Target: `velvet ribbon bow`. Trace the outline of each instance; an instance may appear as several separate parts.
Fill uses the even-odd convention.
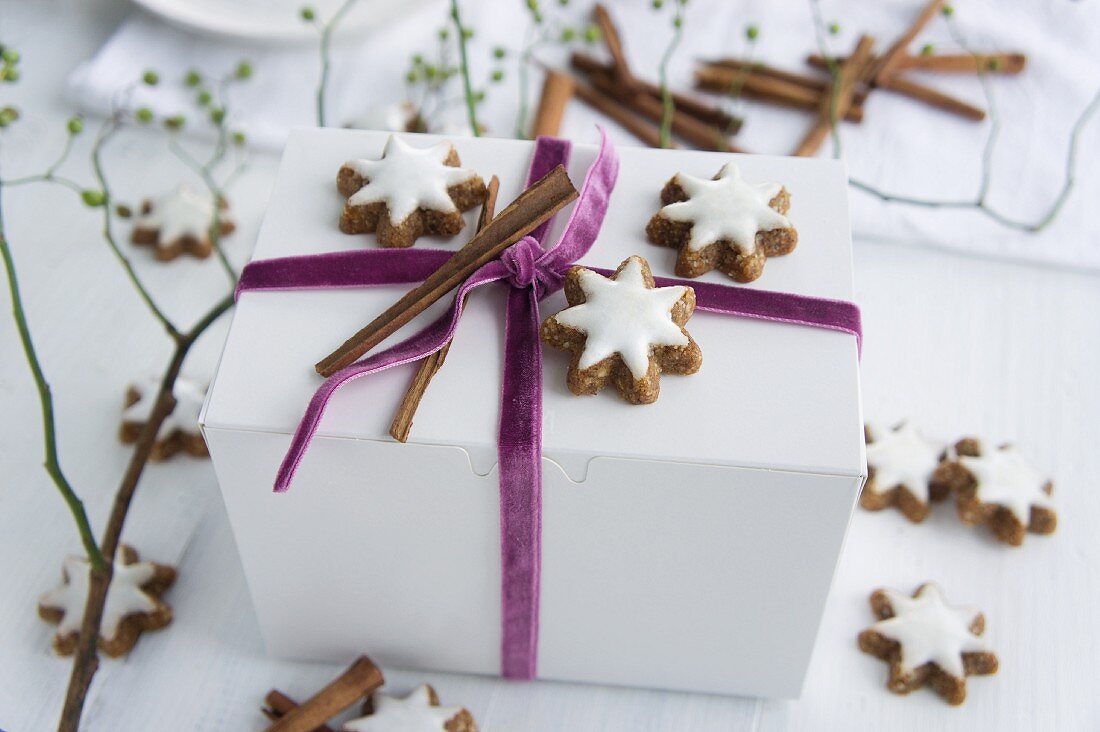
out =
[[[455,333],[467,292],[494,281],[511,285],[506,306],[504,369],[498,438],[502,579],[502,676],[529,680],[536,675],[541,551],[541,475],[542,381],[539,300],[561,288],[566,271],[590,250],[600,230],[619,169],[618,156],[601,129],[601,145],[559,241],[548,249],[542,246],[553,221],[547,221],[478,270],[458,288],[449,312],[408,338],[335,372],[318,387],[300,423],[275,480],[275,492],[286,492],[315,432],[328,402],[338,388],[352,380],[426,357],[444,347]],[[238,291],[339,288],[418,283],[453,255],[448,251],[424,249],[362,250],[254,261],[243,270]],[[854,303],[783,293],[656,277],[658,285],[689,285],[696,290],[696,310],[834,329],[862,338],[859,311]],[[572,146],[564,139],[540,137],[536,143],[526,185],[530,185],[560,164],[567,164]],[[612,270],[592,268],[606,276]]]

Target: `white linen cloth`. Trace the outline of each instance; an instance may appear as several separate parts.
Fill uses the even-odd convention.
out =
[[[1000,134],[993,156],[989,204],[1010,217],[1037,221],[1056,198],[1064,180],[1071,127],[1100,85],[1100,6],[1067,0],[959,0],[953,17],[961,34],[974,50],[1025,51],[1029,68],[1019,77],[990,77],[989,85],[999,110]],[[165,81],[154,89],[140,89],[137,100],[160,113],[193,112],[191,92],[175,82],[192,66],[216,75],[231,70],[239,58],[249,58],[256,68],[253,80],[235,90],[235,119],[257,145],[277,149],[290,126],[315,124],[314,96],[320,61],[315,45],[265,46],[191,34],[138,12],[70,79],[73,98],[85,109],[103,112],[115,91],[148,68],[158,68]],[[1095,208],[1100,196],[1100,117],[1096,115],[1080,136],[1076,187],[1056,222],[1037,235],[1004,227],[972,209],[927,208],[884,202],[853,189],[852,218],[857,237],[905,242],[1089,270],[1100,270],[1100,218]],[[875,91],[866,104],[864,123],[843,125],[843,150],[852,178],[893,193],[939,200],[973,199],[980,185],[982,149],[992,124],[965,121],[885,91]],[[328,125],[341,125],[358,118],[379,118],[379,111],[405,97],[404,77],[412,53],[435,54],[438,29],[449,24],[449,6],[437,0],[413,7],[400,19],[338,40],[333,49]],[[793,70],[804,70],[804,56],[817,48],[808,0],[692,0],[686,7],[683,42],[669,69],[674,88],[689,89],[695,59],[747,53],[746,26],[760,28],[753,58]],[[464,1],[464,22],[477,31],[469,46],[475,80],[485,80],[494,64],[490,50],[498,44],[509,49],[503,84],[492,85],[480,115],[490,135],[512,136],[518,104],[516,55],[530,21],[520,0]],[[874,35],[881,52],[910,24],[922,6],[921,0],[822,0],[824,21],[838,23],[840,32],[827,38],[832,53],[846,53],[862,31]],[[659,12],[646,0],[608,3],[624,37],[628,57],[637,75],[656,79],[659,56],[671,35],[671,0]],[[755,153],[789,154],[811,121],[812,115],[745,102],[737,106],[747,119],[737,142]],[[575,101],[565,117],[561,135],[592,140],[594,122],[606,125],[620,144],[635,144],[634,138]],[[913,78],[985,107],[980,84],[974,76],[922,75]],[[584,24],[590,5],[575,2],[566,7],[542,0],[549,23]],[[957,52],[943,19],[936,18],[914,44],[914,53],[926,42],[942,52]],[[540,46],[535,56],[547,64],[567,64],[568,49],[552,43]],[[455,103],[443,125],[450,133],[464,126],[463,106]],[[528,93],[532,109],[537,102],[540,73],[533,68]],[[831,155],[831,142],[819,154]],[[797,223],[797,200],[791,214]]]

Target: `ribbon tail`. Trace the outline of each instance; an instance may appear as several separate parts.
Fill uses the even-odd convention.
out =
[[[515,679],[533,679],[536,674],[538,636],[541,551],[541,513],[542,371],[537,296],[533,288],[510,290],[505,325],[505,352],[498,447],[500,479],[500,511],[502,570],[502,676]]]
[[[279,468],[274,486],[274,492],[284,492],[288,489],[301,462],[314,436],[330,399],[339,388],[353,380],[397,366],[421,359],[441,349],[453,336],[462,314],[462,303],[467,293],[479,286],[505,278],[508,274],[498,260],[494,260],[475,272],[458,290],[449,310],[425,328],[399,343],[339,370],[324,381],[314,394],[294,434],[290,447]]]

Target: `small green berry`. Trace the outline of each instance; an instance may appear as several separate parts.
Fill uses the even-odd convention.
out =
[[[473,94],[473,99],[475,103],[482,103],[485,99],[486,95],[484,91],[478,91]]]
[[[90,189],[86,189],[81,192],[81,197],[85,205],[95,208],[103,206],[106,202],[106,196],[104,192],[100,190]]]
[[[10,66],[0,67],[0,81],[11,83],[13,83],[19,80],[20,76],[19,70],[17,68]]]
[[[987,70],[995,72],[1001,70],[1001,59],[994,57],[987,59],[986,66]]]
[[[316,16],[314,8],[310,6],[303,6],[300,10],[300,16],[303,21],[310,22],[314,21]]]
[[[575,30],[571,27],[566,27],[562,29],[560,36],[562,42],[567,43],[571,42],[575,40],[576,34]]]
[[[746,27],[745,32],[746,38],[751,41],[754,41],[758,39],[760,31],[758,25],[750,25]]]
[[[148,123],[152,121],[154,117],[152,110],[147,107],[140,107],[135,112],[135,118],[142,123]]]
[[[654,10],[659,10],[663,8],[663,0],[652,0],[652,6]]]
[[[409,84],[416,84],[419,80],[419,75],[414,71],[409,71],[406,75],[406,82]]]
[[[8,47],[4,47],[2,51],[0,51],[0,58],[4,63],[12,65],[17,64],[20,60],[20,54],[15,49]]]
[[[952,16],[954,12],[954,7],[951,5],[945,5],[942,9],[942,14],[948,17]]]
[[[235,78],[242,80],[249,79],[253,74],[254,69],[251,63],[246,60],[241,60],[238,64],[235,70]]]
[[[412,63],[417,66],[423,65],[424,61],[424,58],[422,54],[414,54],[411,58]]]
[[[132,215],[132,209],[128,206],[124,204],[118,204],[115,208],[115,214],[120,218],[125,219],[129,219]]]
[[[184,127],[186,120],[182,115],[174,115],[165,119],[164,124],[167,129],[175,131]]]
[[[0,109],[0,128],[6,127],[17,120],[19,117],[19,111],[14,107],[8,106]]]
[[[491,81],[498,83],[504,80],[504,71],[497,69],[492,72],[491,77]]]
[[[538,6],[538,0],[527,0],[526,4],[529,10],[533,12],[538,12],[539,7]]]
[[[683,18],[679,16],[675,16],[673,20],[673,27],[677,29],[682,28],[683,24]]]
[[[207,106],[211,103],[212,99],[212,94],[207,90],[201,90],[196,97],[196,102],[199,106],[203,107]]]
[[[244,132],[238,130],[232,133],[232,140],[235,145],[239,146],[243,146],[247,143],[247,138]]]
[[[567,7],[569,4],[569,0],[559,0],[559,5],[563,7]]]
[[[601,36],[600,29],[595,25],[588,25],[584,30],[584,38],[585,42],[590,44],[598,42]]]
[[[69,134],[74,136],[80,134],[84,128],[84,122],[82,117],[74,116],[67,121],[67,129]]]
[[[215,107],[210,110],[209,117],[211,122],[216,125],[220,125],[225,119],[226,113],[224,108]]]
[[[505,58],[506,54],[506,48],[498,46],[493,49],[492,53],[494,58],[499,60]]]
[[[438,36],[441,41],[445,41],[449,39],[449,30],[446,28],[441,28],[438,32]]]
[[[839,34],[841,29],[839,23],[834,22],[829,24],[828,29],[829,34],[835,36]]]
[[[149,86],[156,86],[159,82],[159,74],[153,70],[148,70],[143,73],[142,78],[143,83]]]
[[[462,36],[464,40],[471,40],[474,36],[474,31],[472,28],[464,27],[462,30]]]
[[[185,85],[192,88],[198,86],[201,82],[202,78],[200,73],[196,69],[191,69],[185,74],[184,81]]]

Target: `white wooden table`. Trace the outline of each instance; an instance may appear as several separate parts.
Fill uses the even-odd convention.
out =
[[[1100,283],[1093,277],[862,241],[856,246],[857,291],[867,330],[863,367],[866,414],[873,419],[915,418],[928,432],[950,438],[974,433],[994,443],[1012,439],[1056,480],[1061,526],[1054,537],[1030,537],[1020,550],[1001,547],[984,531],[965,528],[944,505],[923,525],[911,525],[894,512],[855,515],[801,701],[775,702],[551,683],[512,683],[476,677],[387,671],[389,689],[401,693],[428,679],[446,702],[466,704],[486,731],[521,730],[1100,729],[1100,654],[1095,607],[1100,601],[1100,502],[1095,489],[1100,459],[1094,440],[1100,429]],[[127,660],[103,662],[84,717],[89,730],[161,729],[242,730],[263,728],[258,706],[269,687],[306,697],[340,668],[267,660],[210,464],[185,459],[148,470],[124,537],[152,558],[179,564],[180,580],[168,596],[176,615],[170,630],[145,636]],[[61,188],[9,190],[4,203],[34,333],[56,396],[63,463],[99,528],[129,452],[114,438],[125,383],[160,370],[169,348],[97,236],[98,217]],[[71,665],[48,650],[52,628],[35,617],[35,597],[57,581],[63,554],[80,548],[70,517],[40,467],[41,442],[36,397],[9,318],[0,318],[0,579],[0,730],[45,730],[55,724]],[[928,578],[940,582],[954,602],[979,604],[1003,667],[996,677],[972,679],[966,706],[951,709],[928,691],[901,698],[884,691],[885,664],[857,651],[854,636],[872,621],[866,595],[882,584],[908,590]],[[24,51],[24,82],[14,92],[27,117],[5,138],[4,175],[40,169],[60,144],[68,111],[58,92],[66,72],[105,37],[126,7],[99,3],[88,9],[74,0],[31,5],[0,0],[0,37]],[[136,252],[137,265],[170,312],[186,323],[224,290],[224,277],[213,261],[160,266]],[[112,149],[110,170],[120,196],[136,201],[154,181],[163,189],[182,173],[157,135],[128,135]],[[233,200],[242,228],[228,243],[234,261],[245,261],[277,161],[261,157],[242,181]],[[186,369],[200,378],[211,373],[224,331],[224,322],[203,342]],[[86,164],[78,154],[67,169],[85,180]]]

